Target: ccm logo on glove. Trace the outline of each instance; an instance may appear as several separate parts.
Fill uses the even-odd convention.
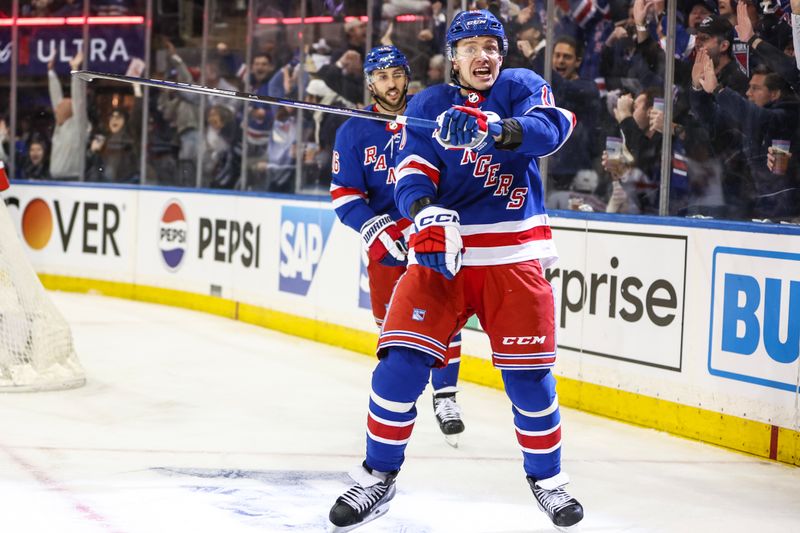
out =
[[[428,205],[415,216],[415,224],[418,233],[413,234],[410,241],[417,263],[442,274],[448,279],[453,279],[460,269],[461,265],[463,243],[460,233],[460,219],[457,212],[435,205]]]
[[[419,218],[418,229],[434,224],[440,225],[444,223],[451,222],[458,224],[460,224],[460,220],[457,213],[453,212],[447,213],[439,213]]]

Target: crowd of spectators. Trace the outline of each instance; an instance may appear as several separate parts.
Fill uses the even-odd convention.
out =
[[[554,207],[572,197],[571,209],[601,210],[596,200],[604,202],[604,212],[659,214],[662,160],[666,157],[669,170],[669,215],[800,222],[800,179],[797,160],[798,126],[798,64],[794,56],[790,2],[775,0],[676,0],[675,59],[667,59],[667,3],[663,0],[557,0],[559,15],[553,52],[552,86],[557,104],[575,111],[580,122],[567,146],[550,160],[549,201]],[[541,71],[542,59],[536,52],[544,25],[540,5],[534,4],[534,15],[506,19],[519,35],[530,35],[530,39],[514,39],[528,66]],[[674,61],[674,86],[664,90],[667,61]],[[665,97],[672,100],[671,124],[664,122]],[[664,134],[670,134],[671,154],[663,154]],[[592,171],[598,178],[586,179]]]
[[[675,58],[667,58],[666,0],[557,0],[553,43],[547,43],[545,0],[472,0],[469,7],[490,9],[505,25],[510,47],[503,68],[530,68],[550,78],[556,104],[575,112],[579,123],[566,145],[547,161],[548,207],[633,214],[659,214],[663,160],[669,167],[669,215],[749,220],[800,221],[799,119],[800,62],[795,59],[791,9],[789,0],[677,0]],[[145,175],[140,177],[141,98],[129,99],[126,107],[111,107],[101,116],[87,117],[86,102],[79,97],[64,98],[50,77],[53,123],[48,136],[37,135],[20,120],[17,146],[17,177],[65,179],[82,163],[86,179],[109,182],[143,182],[185,187],[196,186],[280,192],[325,191],[329,182],[332,142],[343,117],[321,112],[298,113],[297,109],[173,91],[151,92]],[[189,44],[177,48],[168,38],[155,39],[151,76],[280,98],[302,98],[309,102],[350,107],[367,106],[362,69],[369,31],[373,44],[394,44],[406,53],[412,67],[410,94],[448,79],[449,62],[444,55],[447,19],[442,1],[388,0],[375,3],[374,24],[347,15],[365,15],[367,3],[324,2],[320,12],[334,17],[330,32],[320,25],[297,46],[291,46],[286,28],[279,25],[256,29],[250,63],[244,65],[243,52],[218,39],[203,62]],[[257,2],[257,16],[277,18],[298,15],[296,6],[287,2]],[[665,73],[669,61],[674,65],[674,86],[665,90]],[[552,49],[552,72],[544,73],[546,49]],[[666,98],[671,100],[672,121],[665,125]],[[664,135],[670,135],[671,154],[663,154]],[[7,127],[0,121],[0,137],[7,136]],[[796,12],[800,14],[800,0],[792,0]]]

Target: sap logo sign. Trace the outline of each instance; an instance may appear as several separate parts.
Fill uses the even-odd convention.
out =
[[[796,379],[800,362],[800,254],[720,247],[715,250],[714,257],[709,348],[709,372],[714,375],[789,391],[796,391]]]
[[[335,214],[332,210],[289,206],[283,206],[281,214],[280,239],[279,290],[301,295],[307,295],[333,224]]]

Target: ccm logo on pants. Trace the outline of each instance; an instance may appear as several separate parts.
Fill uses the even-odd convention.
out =
[[[546,336],[522,336],[520,337],[503,337],[502,343],[505,345],[521,345],[540,344],[544,344],[546,340]]]

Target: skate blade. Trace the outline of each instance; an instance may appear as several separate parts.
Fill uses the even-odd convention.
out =
[[[454,448],[458,448],[459,438],[460,434],[452,434],[448,435],[444,435],[446,441],[450,446]]]
[[[384,515],[389,509],[389,502],[386,503],[378,507],[369,515],[360,522],[349,526],[344,526],[342,527],[329,523],[328,533],[345,533],[351,531],[368,523]]]
[[[577,523],[571,526],[560,526],[554,525],[554,528],[559,531],[567,533],[574,533],[580,531],[580,523]]]

